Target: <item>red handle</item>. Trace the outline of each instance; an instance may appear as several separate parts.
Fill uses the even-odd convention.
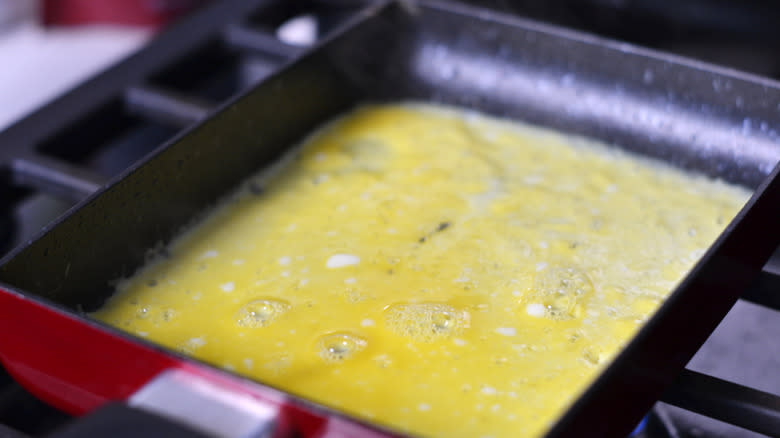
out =
[[[92,322],[12,291],[0,288],[0,360],[17,382],[38,398],[69,413],[77,415],[88,413],[111,401],[132,399],[162,376],[175,372],[220,388],[219,392],[236,394],[241,397],[249,397],[276,412],[274,437],[297,435],[309,438],[354,437],[385,437],[389,435],[340,417],[309,410],[280,392],[177,357],[129,338],[115,334]]]
[[[90,411],[111,400],[122,400],[127,398],[155,376],[164,370],[181,366],[179,359],[117,335],[60,310],[11,291],[0,289],[0,357],[5,367],[15,380],[33,394],[44,401],[69,413],[78,415]]]

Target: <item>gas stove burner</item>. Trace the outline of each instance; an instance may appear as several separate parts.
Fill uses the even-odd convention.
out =
[[[655,406],[645,417],[631,434],[628,438],[681,438],[673,421],[663,407]]]

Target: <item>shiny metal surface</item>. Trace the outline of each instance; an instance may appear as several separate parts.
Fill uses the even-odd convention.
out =
[[[147,410],[214,436],[222,438],[258,438],[271,437],[278,408],[248,396],[226,389],[203,378],[181,370],[170,370],[163,373],[142,388],[127,401],[130,406]]]
[[[417,80],[409,84],[410,92],[515,118],[598,139],[690,169],[753,187],[768,174],[780,159],[777,127],[773,122],[780,111],[776,82],[732,70],[597,37],[485,11],[433,2],[433,7],[409,18],[409,27],[398,31],[414,41],[400,41],[393,47],[401,53],[408,50],[408,68]],[[477,18],[455,25],[451,21],[462,16]],[[426,27],[415,27],[415,20],[425,21]],[[446,10],[450,16],[437,15],[436,10]]]

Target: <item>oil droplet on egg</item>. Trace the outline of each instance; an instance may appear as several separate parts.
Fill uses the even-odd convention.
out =
[[[360,257],[350,254],[335,254],[328,258],[326,262],[326,267],[330,269],[334,269],[357,265],[360,263]]]
[[[290,304],[285,301],[277,299],[258,299],[250,302],[241,307],[236,314],[236,324],[242,327],[253,328],[264,327],[268,325],[285,313],[291,308]]]
[[[316,343],[316,349],[321,358],[327,362],[336,363],[349,359],[359,352],[365,349],[367,345],[367,341],[360,336],[347,332],[339,332],[325,335],[319,338]]]

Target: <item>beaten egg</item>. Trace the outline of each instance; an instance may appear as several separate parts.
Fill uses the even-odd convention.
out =
[[[318,129],[276,167],[253,176],[200,222],[174,240],[161,255],[118,284],[116,294],[92,316],[141,337],[372,422],[415,435],[450,437],[511,437],[540,435],[587,386],[674,288],[747,200],[749,192],[593,142],[453,108],[408,103],[364,106]]]

